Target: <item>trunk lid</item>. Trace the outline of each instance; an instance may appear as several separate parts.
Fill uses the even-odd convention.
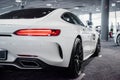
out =
[[[0,19],[0,33],[1,35],[6,34],[11,34],[17,30],[20,29],[28,28],[35,23],[38,19]]]

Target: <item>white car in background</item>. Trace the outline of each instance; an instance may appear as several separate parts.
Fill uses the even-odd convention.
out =
[[[86,28],[83,24],[78,18],[77,16],[67,10],[63,9],[42,8],[35,8],[31,9],[26,9],[18,10],[10,12],[0,15],[0,65],[3,66],[14,66],[20,69],[38,69],[47,68],[50,66],[63,67],[72,77],[76,77],[80,74],[81,70],[81,65],[83,61],[87,59],[92,55],[97,55],[100,51],[100,41],[99,34],[95,31],[89,28]]]
[[[119,31],[115,34],[114,39],[115,43],[119,46],[120,46],[120,31]]]

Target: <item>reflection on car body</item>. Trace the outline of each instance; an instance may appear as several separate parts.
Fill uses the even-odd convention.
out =
[[[78,18],[78,17],[69,11],[64,9],[41,8],[34,8],[32,9],[26,9],[18,10],[10,12],[0,15],[0,61],[0,65],[6,65],[14,66],[21,69],[38,69],[45,68],[49,66],[64,67],[65,69],[68,73],[69,74],[74,77],[77,77],[81,71],[81,65],[83,61],[84,60],[88,58],[92,55],[97,55],[100,51],[100,42],[99,35],[97,32],[87,28],[84,25]]]

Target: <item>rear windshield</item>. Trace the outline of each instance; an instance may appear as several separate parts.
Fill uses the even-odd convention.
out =
[[[54,10],[56,9],[46,8],[35,8],[33,9],[26,9],[18,10],[10,12],[0,15],[0,19],[23,19],[21,18],[27,19],[38,18],[46,16],[48,14]]]

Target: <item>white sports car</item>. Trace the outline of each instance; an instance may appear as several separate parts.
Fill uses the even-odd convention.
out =
[[[0,65],[3,66],[12,66],[16,67],[20,69],[40,69],[52,66],[61,67],[65,69],[66,69],[71,76],[76,77],[78,76],[81,71],[81,65],[83,61],[84,60],[88,58],[92,55],[97,55],[100,51],[100,41],[99,34],[91,29],[84,26],[82,22],[78,19],[79,18],[69,11],[64,9],[41,8],[34,8],[32,9],[27,9],[17,10],[0,15]]]
[[[115,43],[119,46],[120,46],[120,31],[119,31],[115,34],[114,39]]]

